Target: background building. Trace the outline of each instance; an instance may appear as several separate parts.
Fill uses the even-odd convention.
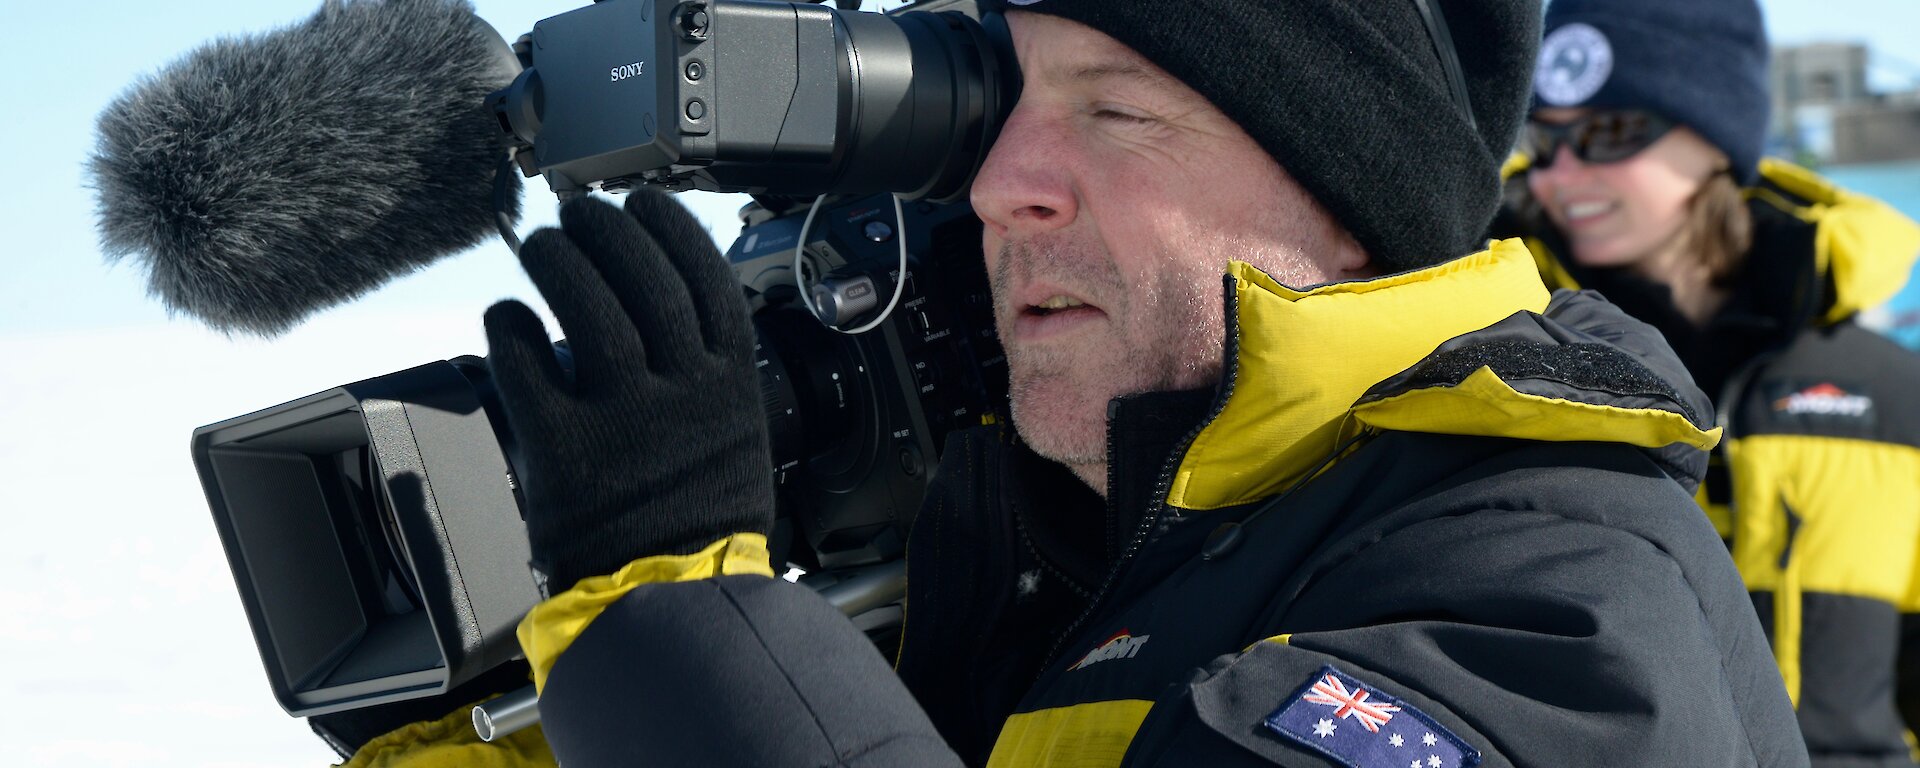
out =
[[[1875,90],[1870,84],[1870,67],[1902,69],[1897,60],[1873,54],[1866,45],[1846,43],[1817,43],[1775,48],[1771,75],[1774,98],[1773,153],[1811,164],[1858,164],[1920,159],[1920,85],[1912,84],[1901,90]],[[1908,72],[1906,79],[1920,83],[1919,73]]]

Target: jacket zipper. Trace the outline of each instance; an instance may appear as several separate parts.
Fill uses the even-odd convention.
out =
[[[1223,354],[1233,369],[1224,372],[1222,389],[1207,417],[1185,435],[1164,462],[1156,483],[1151,505],[1142,516],[1127,547],[1121,553],[1086,607],[1054,641],[1029,688],[1029,693],[1045,677],[1065,646],[1098,611],[1126,568],[1160,520],[1167,507],[1166,499],[1174,473],[1193,441],[1218,417],[1233,394],[1238,372],[1238,299],[1232,275],[1223,275],[1227,346]],[[1108,474],[1107,512],[1109,520],[1118,519],[1113,497],[1115,435],[1110,414],[1107,438]]]
[[[1187,448],[1212,419],[1211,415],[1202,425],[1193,429],[1178,443],[1179,447],[1163,465],[1153,496],[1156,500],[1143,516],[1126,548],[1117,559],[1083,611],[1056,639],[1046,656],[1030,688],[1036,686],[1047,674],[1068,641],[1072,639],[1101,607],[1127,566],[1144,544],[1152,530],[1157,526],[1167,507],[1165,499],[1170,487],[1172,476]],[[1110,493],[1108,503],[1109,520],[1115,513]],[[1113,441],[1110,429],[1108,443],[1109,456],[1112,456]]]

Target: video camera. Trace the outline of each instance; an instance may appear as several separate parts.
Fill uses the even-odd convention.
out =
[[[977,220],[960,201],[1015,97],[1018,79],[1002,21],[964,0],[921,2],[885,14],[754,0],[604,0],[542,21],[512,46],[523,72],[486,102],[500,124],[509,162],[527,176],[543,175],[560,198],[651,185],[755,194],[728,257],[754,312],[756,359],[779,493],[773,557],[828,582],[897,560],[947,431],[1005,419],[1006,367],[994,330]],[[442,695],[518,658],[514,627],[541,595],[529,569],[515,448],[483,360],[469,355],[343,386],[197,429],[192,453],[275,696],[295,716],[323,715]],[[856,622],[882,632],[897,606]]]

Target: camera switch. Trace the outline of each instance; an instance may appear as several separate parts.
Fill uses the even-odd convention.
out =
[[[701,38],[705,36],[710,22],[710,18],[705,8],[700,6],[695,6],[684,10],[679,19],[681,29],[688,37]]]
[[[939,378],[939,372],[935,363],[929,359],[913,363],[913,373],[916,385],[922,394],[930,393],[936,388]]]

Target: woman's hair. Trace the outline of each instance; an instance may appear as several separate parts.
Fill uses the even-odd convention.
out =
[[[1752,221],[1744,193],[1729,171],[1722,169],[1707,179],[1689,202],[1688,219],[1681,234],[1690,250],[1698,254],[1710,273],[1714,286],[1725,286],[1737,275],[1744,264],[1753,240]]]

